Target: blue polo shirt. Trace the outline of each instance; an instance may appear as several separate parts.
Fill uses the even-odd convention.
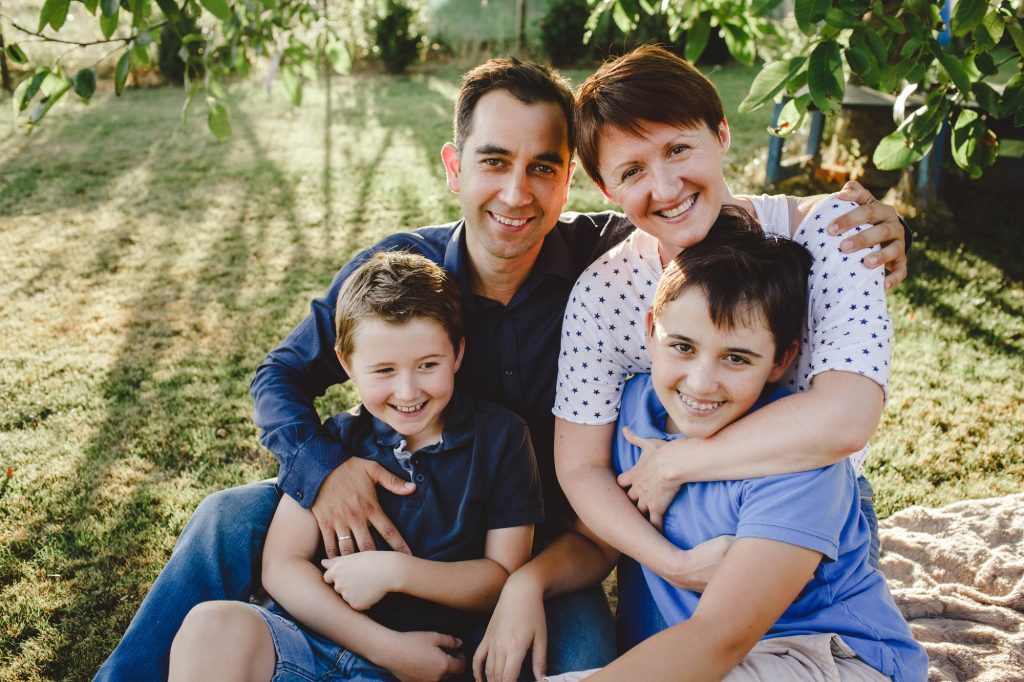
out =
[[[664,534],[679,548],[688,549],[720,535],[769,539],[817,551],[824,556],[810,581],[764,637],[837,633],[863,661],[899,682],[926,679],[928,660],[893,601],[882,574],[866,562],[871,533],[860,509],[857,480],[848,459],[828,467],[794,474],[742,480],[687,483],[677,495],[664,516]],[[622,437],[621,426],[629,426],[640,438],[675,439],[683,435],[665,433],[667,413],[651,385],[650,375],[644,374],[628,380],[623,396],[613,454],[615,470],[621,473],[635,465],[642,451]],[[656,607],[668,627],[691,617],[702,595],[675,587],[645,567],[641,568],[653,605],[641,595],[636,602],[622,594],[620,609]],[[628,592],[637,593],[635,566],[631,566]],[[626,614],[629,622],[652,622],[645,614]]]
[[[415,492],[401,497],[379,488],[379,503],[407,542],[414,556],[427,560],[453,562],[483,558],[488,530],[543,523],[544,509],[538,472],[526,424],[511,411],[489,402],[463,396],[456,392],[446,411],[441,441],[412,453],[408,461],[412,473],[403,468],[394,452],[403,444],[403,437],[360,405],[325,422],[325,432],[349,452],[377,462],[400,477],[417,482]],[[407,595],[390,593],[366,613],[375,621],[397,631],[428,630],[464,636],[472,628],[486,623],[486,614],[470,614]]]
[[[473,294],[463,221],[392,235],[358,254],[337,274],[326,295],[313,301],[310,313],[258,368],[250,389],[254,402],[254,420],[261,431],[260,440],[278,459],[281,465],[278,484],[307,509],[312,503],[325,477],[351,454],[322,424],[312,402],[330,386],[348,380],[334,353],[334,310],[338,290],[353,270],[378,251],[404,250],[419,253],[453,273],[463,293],[467,348],[457,379],[457,388],[466,395],[487,399],[512,410],[528,423],[540,471],[548,522],[538,528],[537,539],[543,543],[564,531],[574,516],[555,478],[553,459],[553,407],[562,315],[574,281],[591,262],[633,230],[623,215],[609,212],[596,214],[565,214],[545,239],[537,261],[526,281],[507,305]]]

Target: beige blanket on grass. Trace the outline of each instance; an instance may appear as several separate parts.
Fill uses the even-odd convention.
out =
[[[914,636],[927,650],[930,662],[929,681],[1024,682],[1024,493],[1005,497],[959,502],[935,510],[914,506],[893,515],[880,524],[881,564],[895,601],[910,624]]]

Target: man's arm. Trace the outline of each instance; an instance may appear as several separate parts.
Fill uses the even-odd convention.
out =
[[[464,661],[450,653],[461,644],[456,638],[438,633],[411,632],[399,633],[378,624],[349,606],[323,582],[319,571],[312,563],[319,541],[319,533],[315,517],[288,496],[283,496],[269,530],[263,556],[263,584],[275,601],[304,626],[405,678],[416,679],[438,679],[446,673],[461,671]]]
[[[742,660],[796,598],[813,575],[822,555],[818,552],[777,541],[753,538],[740,538],[730,549],[717,572],[708,584],[692,617],[646,640],[587,680],[595,682],[634,679],[671,682],[721,679]]]

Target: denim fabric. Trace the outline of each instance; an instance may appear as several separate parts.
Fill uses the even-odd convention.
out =
[[[171,643],[185,617],[194,605],[211,600],[247,600],[259,584],[259,567],[266,533],[279,500],[279,493],[271,480],[213,493],[202,502],[183,531],[167,564],[161,571],[117,647],[97,673],[95,680],[117,682],[135,680],[150,682],[167,678]]]
[[[879,568],[880,541],[879,537],[878,520],[874,505],[874,491],[868,480],[862,474],[858,479],[858,485],[861,509],[868,523],[870,531],[870,541],[868,559],[868,564],[874,568]]]

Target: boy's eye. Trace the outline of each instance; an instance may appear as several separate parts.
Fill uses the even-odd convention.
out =
[[[725,360],[731,364],[750,364],[750,361],[745,357],[741,355],[735,354],[730,354],[725,356]]]
[[[393,372],[393,368],[380,368],[376,370],[375,369],[373,373],[382,375],[386,375],[391,373]]]
[[[678,352],[683,353],[693,353],[693,348],[690,344],[684,343],[676,343],[670,346]]]
[[[428,361],[420,364],[420,369],[427,370],[437,367],[439,363],[435,361]]]

